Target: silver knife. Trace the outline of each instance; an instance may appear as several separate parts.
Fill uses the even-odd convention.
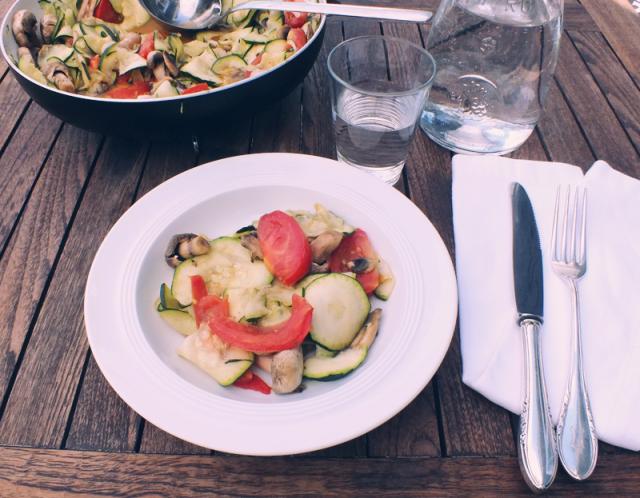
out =
[[[515,182],[512,194],[513,228],[513,257],[515,294],[520,327],[523,333],[525,356],[525,395],[518,432],[518,451],[520,467],[525,480],[531,489],[537,492],[549,488],[555,477],[558,464],[558,457],[554,432],[547,399],[539,337],[543,320],[543,282],[542,259],[539,236],[531,202],[524,188]]]

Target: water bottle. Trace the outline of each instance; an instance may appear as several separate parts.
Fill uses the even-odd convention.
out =
[[[470,154],[505,154],[518,148],[530,135],[539,119],[556,64],[562,27],[563,0],[442,0],[427,39],[427,47],[436,60],[437,73],[420,121],[421,128],[437,143],[456,152]]]

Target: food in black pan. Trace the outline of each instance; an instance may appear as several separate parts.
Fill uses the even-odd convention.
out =
[[[39,21],[32,12],[19,9],[12,18],[11,29],[19,47],[17,66],[26,75],[39,82],[66,92],[115,99],[137,99],[169,97],[200,92],[255,76],[282,63],[303,47],[318,28],[320,16],[304,13],[250,10],[234,12],[228,16],[226,25],[194,33],[167,32],[164,27],[152,20],[137,0],[40,0],[43,16]],[[240,3],[244,0],[224,0],[223,8],[229,8],[231,2]]]

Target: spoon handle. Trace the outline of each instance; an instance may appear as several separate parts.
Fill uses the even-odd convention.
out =
[[[271,0],[251,0],[234,6],[222,15],[236,11],[253,9],[264,10],[290,11],[323,14],[331,14],[345,16],[384,19],[400,21],[415,22],[426,22],[433,16],[432,12],[420,10],[354,5],[296,2],[287,2]]]

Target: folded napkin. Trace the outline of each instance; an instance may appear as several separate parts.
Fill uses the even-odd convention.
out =
[[[569,374],[571,326],[570,294],[568,288],[553,272],[550,265],[550,241],[557,186],[582,184],[588,191],[587,246],[587,272],[579,284],[585,376],[596,428],[600,440],[638,452],[640,444],[640,182],[613,170],[606,162],[597,161],[584,176],[578,167],[565,164],[516,160],[496,157],[476,157],[456,155],[453,160],[453,210],[459,297],[461,344],[463,360],[463,381],[494,402],[516,413],[520,413],[523,399],[524,356],[521,330],[516,323],[517,316],[512,269],[512,236],[511,183],[520,182],[530,195],[541,238],[544,271],[544,323],[541,334],[544,367],[552,417],[557,421]]]

